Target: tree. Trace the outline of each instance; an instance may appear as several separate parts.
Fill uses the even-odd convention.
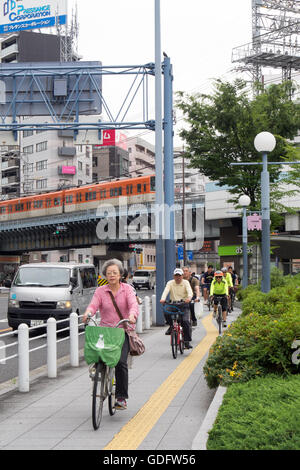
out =
[[[233,196],[231,201],[237,203],[240,194],[247,194],[251,200],[251,210],[260,210],[260,196],[261,190],[260,183],[262,164],[247,166],[230,166],[234,162],[262,162],[261,155],[254,149],[254,138],[259,132],[266,131],[273,133],[276,138],[277,144],[275,149],[268,158],[272,161],[283,161],[295,159],[296,148],[287,139],[293,139],[300,128],[300,106],[289,99],[295,88],[291,82],[270,86],[251,100],[248,95],[247,86],[245,81],[239,79],[232,83],[216,80],[214,92],[209,95],[205,94],[187,95],[182,92],[178,93],[177,107],[183,111],[185,120],[188,124],[188,128],[180,130],[180,135],[186,143],[186,157],[190,159],[190,167],[198,168],[200,172],[214,181],[218,181],[218,185],[227,189]],[[282,181],[280,165],[269,166],[270,183],[275,185],[273,195],[278,203],[282,196],[280,181]],[[293,169],[293,177],[299,179],[300,169]],[[270,205],[274,207],[273,199]],[[288,181],[291,185],[291,176]]]

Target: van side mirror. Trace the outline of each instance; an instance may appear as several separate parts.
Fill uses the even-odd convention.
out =
[[[75,287],[77,284],[77,278],[75,277],[70,277],[70,283],[72,287]]]
[[[11,280],[5,280],[4,283],[4,287],[10,288],[12,283]]]

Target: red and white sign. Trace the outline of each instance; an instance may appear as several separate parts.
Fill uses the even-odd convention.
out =
[[[74,175],[76,174],[76,166],[62,166],[61,173],[61,174],[65,174]]]
[[[127,138],[125,134],[123,134],[115,129],[109,129],[107,130],[103,130],[102,133],[102,143],[100,144],[95,145],[95,147],[116,146],[122,148],[123,150],[127,150]]]

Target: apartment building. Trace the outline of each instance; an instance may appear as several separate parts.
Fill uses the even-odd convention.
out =
[[[132,177],[136,177],[142,175],[147,175],[155,173],[155,146],[140,137],[136,136],[137,137],[128,137],[127,142],[129,157],[129,172]]]
[[[20,191],[21,195],[30,194],[46,191],[52,191],[63,188],[82,185],[92,182],[92,147],[85,145],[75,145],[74,137],[72,131],[64,130],[55,131],[51,130],[42,131],[44,130],[27,130],[23,131],[20,137],[21,162],[20,169]],[[28,118],[25,122],[42,122],[46,122],[41,118]]]
[[[28,62],[60,62],[60,50],[61,38],[54,34],[48,34],[30,31],[21,31],[10,34],[6,34],[0,37],[0,62],[3,63]],[[74,54],[74,60],[76,60],[76,56]]]

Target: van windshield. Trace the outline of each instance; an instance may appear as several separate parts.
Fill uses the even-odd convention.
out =
[[[70,272],[69,268],[43,267],[38,267],[28,268],[24,267],[19,269],[18,273],[14,281],[13,285],[18,286],[26,286],[49,287],[58,287],[69,286]]]
[[[138,271],[134,273],[134,277],[149,277],[150,273],[146,271]]]

